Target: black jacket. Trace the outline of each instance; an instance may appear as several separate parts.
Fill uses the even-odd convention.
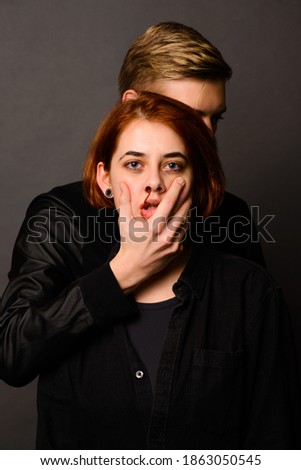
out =
[[[173,313],[158,373],[156,391],[152,393],[147,371],[130,342],[126,333],[125,323],[138,314],[134,300],[123,294],[107,262],[116,249],[116,219],[113,213],[98,213],[84,202],[79,183],[56,189],[35,199],[29,208],[15,245],[10,281],[2,300],[1,329],[1,378],[11,385],[23,386],[39,374],[37,449],[137,449],[141,448],[232,449],[297,448],[300,444],[296,425],[299,415],[299,393],[291,330],[279,287],[262,268],[253,263],[231,255],[218,253],[199,243],[194,244],[193,255],[173,290],[182,302]]]

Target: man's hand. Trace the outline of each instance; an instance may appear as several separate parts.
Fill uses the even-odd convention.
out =
[[[133,292],[139,284],[165,268],[182,250],[183,246],[182,242],[186,234],[186,220],[191,204],[191,198],[186,199],[183,204],[179,206],[179,199],[185,185],[185,181],[181,176],[175,179],[151,218],[147,219],[133,217],[129,187],[124,183],[120,184],[121,193],[120,197],[119,220],[121,242],[119,252],[110,263],[111,268],[121,287],[126,294]]]

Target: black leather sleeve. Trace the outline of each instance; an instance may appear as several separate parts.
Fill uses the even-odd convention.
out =
[[[122,320],[133,314],[133,306],[121,290],[105,256],[99,257],[99,267],[85,274],[83,267],[83,243],[80,243],[79,228],[71,208],[61,200],[47,193],[35,199],[29,207],[15,244],[8,286],[3,295],[1,304],[0,377],[9,384],[17,386],[25,385],[38,375],[41,369],[48,366],[54,361],[64,357],[89,329],[106,327]],[[55,211],[55,225],[52,220],[51,211]]]
[[[261,237],[258,231],[249,208],[245,201],[229,192],[225,192],[223,203],[217,211],[204,222],[203,226],[203,230],[201,234],[206,244],[217,250],[232,254],[252,261],[265,267],[265,262],[261,242]]]

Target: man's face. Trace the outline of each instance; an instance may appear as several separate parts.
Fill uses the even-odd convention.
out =
[[[218,121],[221,119],[226,110],[226,104],[225,81],[221,80],[209,81],[211,80],[202,80],[190,78],[185,79],[167,80],[155,80],[147,89],[147,91],[155,92],[180,101],[189,106],[198,112],[206,125],[214,135],[216,133]]]

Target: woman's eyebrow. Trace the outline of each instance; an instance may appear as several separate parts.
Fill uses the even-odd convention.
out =
[[[126,156],[145,157],[145,153],[140,152],[132,150],[130,150],[128,151],[119,158],[119,161],[123,159]]]
[[[126,156],[143,157],[147,156],[146,155],[145,153],[132,150],[129,150],[119,158],[119,162],[120,161]],[[163,158],[175,158],[180,157],[188,161],[188,158],[182,153],[178,151],[173,151],[175,152],[170,152],[166,154],[163,155]]]
[[[164,158],[175,158],[180,157],[186,160],[188,160],[187,156],[185,156],[182,152],[176,151],[175,152],[171,152],[163,155]]]

